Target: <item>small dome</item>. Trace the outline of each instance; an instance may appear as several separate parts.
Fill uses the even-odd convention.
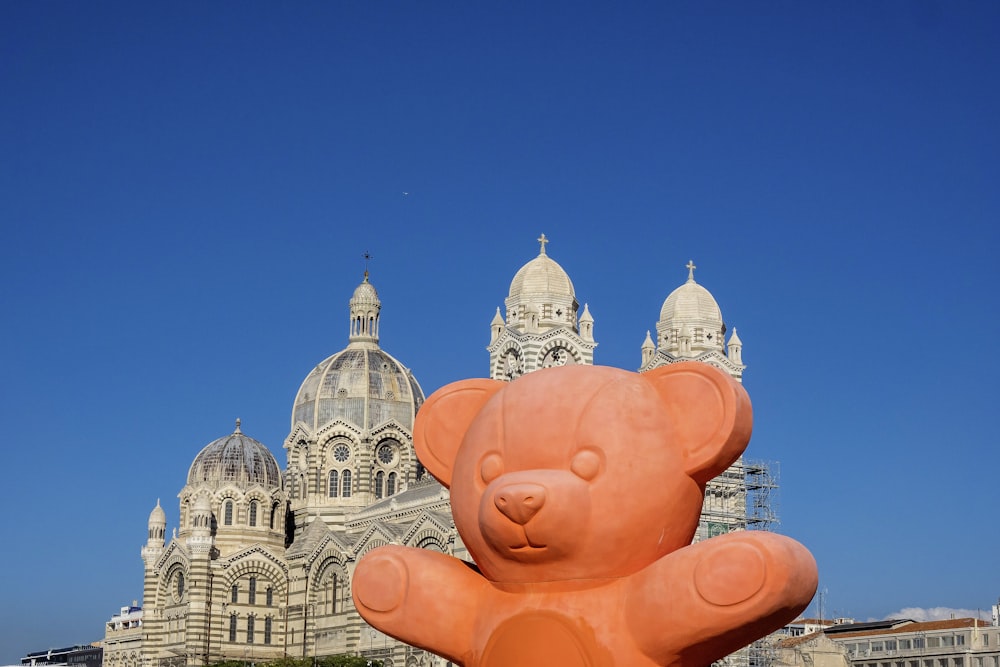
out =
[[[227,484],[232,483],[244,489],[259,484],[269,491],[282,488],[282,479],[276,459],[265,445],[243,434],[240,429],[240,423],[238,419],[236,429],[232,434],[216,440],[204,447],[195,458],[190,468],[188,476],[188,485],[206,485],[215,489]]]
[[[376,289],[369,281],[367,272],[366,270],[363,282],[356,288],[351,299],[351,303],[380,304],[379,298]]]
[[[291,424],[293,429],[301,422],[314,434],[334,420],[342,419],[362,429],[371,429],[391,419],[412,430],[414,415],[425,398],[412,372],[386,352],[377,347],[352,345],[324,360],[310,373],[302,384],[294,402]]]
[[[166,515],[160,504],[159,498],[156,505],[149,515],[148,523],[151,525],[166,525]]]
[[[540,253],[537,257],[527,263],[515,274],[509,289],[508,301],[529,295],[549,295],[564,296],[575,300],[575,290],[568,275],[559,264],[547,256],[545,246],[549,242],[543,233],[538,240],[541,246]]]
[[[695,281],[693,275],[694,265],[689,261],[689,276],[687,282],[676,289],[666,298],[661,309],[660,318],[661,322],[696,322],[700,324],[717,323],[721,328],[723,321],[721,311],[716,301],[710,292]]]
[[[660,315],[660,320],[687,321],[701,321],[708,320],[714,322],[722,323],[721,311],[716,301],[709,291],[697,283],[688,282],[672,292],[663,303]]]

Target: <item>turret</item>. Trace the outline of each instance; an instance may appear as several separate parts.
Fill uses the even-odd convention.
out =
[[[641,347],[641,362],[640,367],[644,367],[653,357],[655,353],[655,345],[652,340],[650,331],[647,329],[646,337]]]
[[[691,334],[689,329],[687,323],[683,323],[678,337],[679,342],[678,349],[678,357],[688,357],[691,353]]]
[[[738,337],[736,328],[734,327],[728,343],[728,357],[731,362],[738,365],[742,365],[742,340]]]
[[[585,303],[583,312],[579,319],[579,329],[581,338],[588,342],[594,342],[593,331],[594,319],[590,313],[588,304]]]
[[[165,513],[160,504],[160,500],[157,498],[157,504],[151,512],[148,522],[148,534],[147,547],[163,547],[166,523]]]
[[[503,318],[500,312],[500,308],[497,307],[495,315],[491,323],[491,337],[490,342],[491,346],[495,342],[502,332],[505,325]]]
[[[685,267],[688,271],[687,280],[671,292],[663,303],[656,326],[656,337],[648,335],[642,349],[641,371],[646,371],[681,360],[697,360],[714,364],[723,369],[740,382],[745,367],[742,361],[742,343],[734,331],[727,346],[726,338],[727,330],[718,303],[709,291],[695,280],[695,264],[690,260]]]
[[[381,305],[379,298],[375,289],[368,280],[368,273],[366,269],[363,281],[356,289],[350,301],[350,333],[349,342],[354,343],[372,343],[377,344],[379,340],[379,317]]]
[[[525,373],[553,366],[569,364],[592,364],[594,348],[593,318],[585,304],[581,314],[572,282],[564,269],[547,254],[546,246],[550,242],[543,233],[538,239],[539,251],[537,256],[522,266],[514,275],[504,304],[506,311],[503,316],[498,312],[491,322],[490,344],[486,347],[490,355],[490,375],[493,379],[509,381]]]
[[[187,541],[188,548],[193,553],[210,551],[212,544],[212,512],[211,503],[207,495],[199,495],[192,508],[191,515],[191,531]]]
[[[150,567],[163,551],[165,542],[164,538],[165,534],[166,520],[165,513],[160,504],[159,498],[157,504],[151,512],[148,521],[148,535],[146,544],[143,548],[141,554],[146,567]]]

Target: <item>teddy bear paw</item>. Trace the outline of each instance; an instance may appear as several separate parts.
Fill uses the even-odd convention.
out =
[[[694,583],[699,595],[707,602],[716,606],[729,606],[739,604],[752,598],[760,591],[764,584],[766,573],[766,561],[759,549],[749,544],[737,543],[720,546],[708,554],[697,563],[694,573]]]
[[[354,584],[356,598],[362,605],[374,611],[385,613],[394,610],[404,602],[408,588],[408,573],[405,563],[394,555],[373,555],[361,564],[356,571]]]

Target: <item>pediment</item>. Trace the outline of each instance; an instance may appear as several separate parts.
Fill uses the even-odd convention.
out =
[[[311,568],[314,563],[323,561],[331,557],[341,564],[344,564],[353,551],[352,545],[344,539],[340,533],[330,532],[318,542],[305,561],[306,566]]]
[[[231,567],[237,566],[251,560],[268,562],[287,574],[288,568],[284,560],[273,553],[261,544],[258,543],[245,548],[229,556],[221,564],[222,569],[227,569]]]
[[[363,437],[363,431],[353,424],[341,418],[337,418],[323,426],[316,434],[316,441],[320,441],[339,436],[358,441]]]
[[[287,450],[294,446],[296,442],[303,441],[310,442],[312,438],[312,433],[306,424],[300,421],[296,423],[289,435],[286,438],[283,448]]]
[[[450,521],[443,521],[440,516],[427,512],[423,512],[410,526],[408,530],[404,533],[402,543],[408,546],[416,546],[418,536],[423,537],[428,531],[437,532],[446,542],[454,527]]]
[[[391,418],[375,427],[371,432],[373,441],[376,441],[388,436],[405,441],[412,439],[412,433],[404,425],[394,418]]]
[[[189,563],[190,556],[185,548],[182,546],[177,538],[173,538],[162,554],[155,564],[155,569],[162,572],[169,563],[177,561],[182,562],[186,569]]]
[[[402,531],[389,524],[378,521],[372,523],[359,537],[353,546],[352,551],[353,556],[357,558],[371,549],[386,544],[401,543]]]

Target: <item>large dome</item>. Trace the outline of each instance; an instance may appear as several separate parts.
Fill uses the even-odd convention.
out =
[[[243,434],[240,429],[240,423],[238,419],[236,429],[232,434],[216,440],[204,447],[195,458],[190,468],[188,476],[188,485],[207,485],[215,490],[226,484],[234,484],[243,489],[259,484],[269,491],[282,488],[282,479],[276,459],[265,445]]]
[[[407,430],[412,430],[414,415],[425,398],[413,374],[393,357],[376,346],[352,344],[346,349],[324,360],[310,373],[302,384],[295,399],[291,421],[292,429],[301,422],[313,434],[332,421],[342,419],[362,429],[371,429],[393,418]]]

